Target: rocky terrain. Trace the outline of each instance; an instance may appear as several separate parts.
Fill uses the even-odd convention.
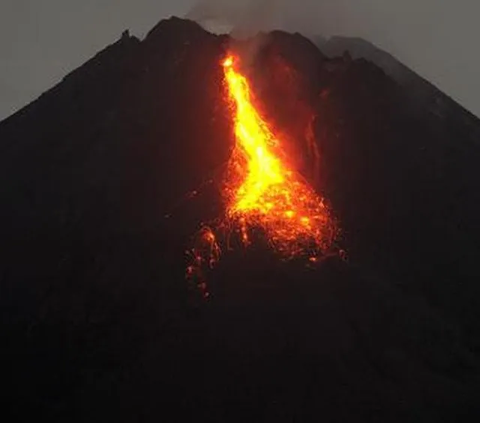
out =
[[[173,18],[162,21],[141,41],[127,33],[35,101],[0,124],[0,297],[3,392],[5,421],[210,421],[219,422],[272,421],[377,422],[477,421],[480,360],[480,221],[480,121],[446,96],[423,80],[406,83],[363,57],[320,49],[301,35],[275,32],[242,42],[210,34],[194,22]],[[343,232],[338,244],[348,252],[348,260],[332,256],[315,268],[296,261],[284,262],[261,246],[226,253],[210,278],[212,296],[208,302],[196,299],[185,280],[185,253],[201,223],[215,219],[223,209],[218,187],[234,141],[220,62],[230,49],[240,53],[266,117],[284,137],[288,153],[302,174],[329,202]],[[319,153],[312,156],[311,139]]]

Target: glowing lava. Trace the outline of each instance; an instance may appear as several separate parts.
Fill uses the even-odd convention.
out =
[[[248,245],[254,232],[267,239],[270,245],[285,258],[305,256],[311,264],[317,263],[320,257],[331,251],[331,246],[336,234],[335,226],[323,201],[303,179],[299,173],[294,171],[282,151],[280,140],[274,135],[266,121],[261,116],[254,104],[248,81],[238,70],[238,59],[231,54],[224,60],[223,65],[228,94],[232,107],[232,114],[236,143],[230,159],[223,192],[226,208],[226,216],[220,219],[219,227],[227,228],[227,242],[222,242],[209,226],[205,226],[197,233],[193,248],[187,252],[190,258],[190,263],[187,268],[186,275],[192,286],[206,298],[209,296],[206,274],[219,262],[221,251],[220,244],[229,244],[230,232],[238,232],[243,243]]]
[[[239,223],[243,241],[249,243],[249,233],[252,228],[262,228],[273,246],[282,253],[288,255],[295,255],[301,252],[315,255],[329,247],[334,233],[333,224],[323,200],[314,191],[289,165],[286,157],[282,155],[281,142],[272,132],[267,123],[261,116],[254,105],[248,80],[238,70],[236,57],[229,55],[223,63],[225,77],[232,106],[236,143],[232,156],[224,194],[226,198],[228,218]]]

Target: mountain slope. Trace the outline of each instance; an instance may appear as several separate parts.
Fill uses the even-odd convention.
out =
[[[326,55],[332,57],[340,56],[347,50],[353,59],[363,58],[377,65],[405,89],[406,94],[411,98],[412,106],[421,109],[427,109],[434,115],[442,118],[451,120],[451,124],[455,126],[457,130],[468,127],[468,131],[462,135],[478,141],[480,134],[478,130],[477,119],[474,115],[463,108],[442,92],[438,88],[406,66],[389,53],[377,47],[364,39],[352,37],[333,36],[327,40],[320,38],[316,40],[319,47]]]
[[[302,36],[276,32],[243,42],[209,34],[193,22],[173,18],[159,23],[143,41],[126,35],[70,75],[42,97],[0,124],[0,247],[2,251],[0,295],[4,376],[10,421],[47,420],[72,421],[147,421],[196,419],[214,421],[318,421],[437,421],[441,418],[469,420],[477,416],[479,303],[477,258],[480,251],[478,144],[474,136],[480,125],[473,117],[465,125],[431,112],[428,107],[411,108],[411,99],[404,88],[369,61],[327,57]],[[306,179],[328,199],[344,233],[340,245],[348,251],[348,263],[335,256],[313,269],[300,262],[283,262],[262,246],[225,253],[210,277],[212,300],[200,303],[185,282],[185,250],[191,247],[196,229],[222,214],[220,191],[223,171],[234,143],[220,64],[229,47],[249,57],[248,73],[265,114],[285,140],[285,148]],[[448,102],[448,116],[463,116],[464,110]]]

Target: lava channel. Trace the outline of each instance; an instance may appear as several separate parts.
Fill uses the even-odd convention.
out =
[[[271,130],[267,122],[260,114],[254,104],[248,79],[238,70],[238,58],[230,54],[223,62],[224,73],[233,115],[235,138],[235,147],[231,157],[228,175],[223,193],[227,208],[227,218],[240,228],[243,242],[249,244],[249,234],[253,228],[261,228],[274,248],[285,256],[294,256],[300,253],[318,254],[330,247],[334,230],[334,225],[324,200],[312,189],[299,173],[290,167],[286,157],[282,153],[282,143]]]
[[[228,166],[222,191],[226,211],[222,221],[233,232],[238,232],[244,245],[252,243],[251,234],[260,232],[264,234],[272,248],[285,258],[304,256],[315,263],[331,246],[336,234],[335,226],[325,202],[304,179],[301,175],[291,167],[286,156],[282,152],[282,144],[255,106],[249,82],[239,69],[239,58],[230,53],[222,63],[230,108],[234,125],[235,144]],[[188,267],[187,276],[195,275],[199,285],[205,287],[205,279],[201,270],[203,266],[211,268],[219,260],[220,248],[214,229],[205,226],[200,233],[200,241],[191,252],[194,260],[192,265]]]

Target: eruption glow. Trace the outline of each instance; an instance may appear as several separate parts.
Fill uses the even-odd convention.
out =
[[[229,164],[223,191],[224,200],[226,205],[226,215],[221,224],[236,231],[244,245],[250,244],[253,231],[266,237],[271,246],[284,257],[289,258],[300,256],[306,256],[310,263],[316,263],[321,255],[329,251],[336,234],[335,226],[323,201],[298,173],[289,166],[287,157],[283,154],[280,141],[273,133],[254,105],[249,83],[245,76],[238,71],[238,58],[230,54],[223,62],[224,74],[230,102],[236,142]],[[197,235],[194,248],[190,251],[191,263],[187,268],[187,277],[205,298],[209,296],[206,281],[206,272],[217,264],[221,256],[220,241],[211,227],[203,227]]]
[[[323,201],[293,169],[289,167],[287,158],[282,155],[280,140],[273,134],[266,121],[262,118],[254,105],[248,80],[237,69],[238,59],[230,54],[223,62],[226,83],[232,105],[236,143],[230,165],[231,171],[227,181],[225,192],[227,204],[227,214],[230,219],[240,223],[243,241],[248,243],[249,228],[258,227],[263,229],[272,245],[280,252],[290,256],[309,250],[309,254],[316,254],[330,245],[333,232],[333,225]]]

